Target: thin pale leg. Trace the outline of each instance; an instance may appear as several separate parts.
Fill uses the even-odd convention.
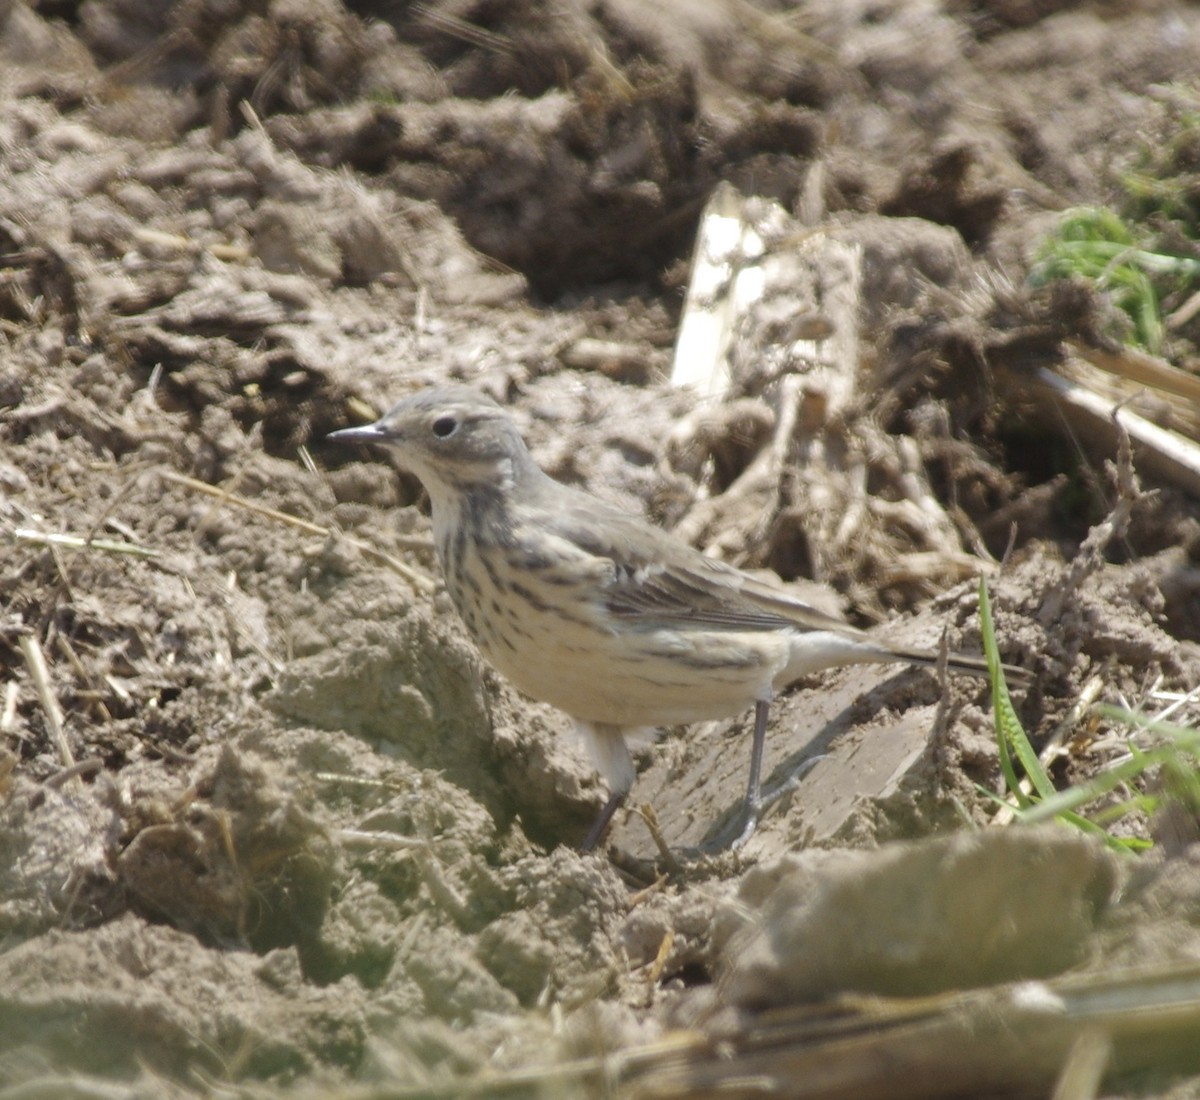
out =
[[[743,824],[742,833],[730,844],[733,851],[741,848],[750,838],[756,829],[763,807],[761,784],[761,776],[770,703],[769,700],[757,700],[755,704],[755,720],[753,733],[749,779],[742,812]]]
[[[820,760],[826,759],[824,755],[813,757],[803,762],[797,770],[775,790],[764,796],[761,783],[761,774],[764,755],[767,723],[769,711],[769,700],[758,700],[756,704],[749,781],[741,815],[742,829],[729,845],[732,850],[739,850],[754,834],[763,812],[796,789],[800,782]]]
[[[587,852],[596,848],[617,811],[624,802],[635,778],[633,762],[621,727],[604,723],[592,723],[576,720],[576,727],[597,767],[608,783],[611,794],[585,838],[580,850]]]
[[[594,850],[602,838],[618,809],[622,806],[626,799],[626,792],[613,792],[603,807],[584,840],[581,846],[581,851],[586,853]]]

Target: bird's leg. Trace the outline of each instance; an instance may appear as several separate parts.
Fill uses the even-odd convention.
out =
[[[761,783],[761,772],[764,754],[770,700],[757,700],[755,704],[755,717],[748,784],[742,812],[743,824],[742,833],[730,844],[733,851],[741,848],[750,838],[756,829],[763,806]]]
[[[589,852],[595,849],[612,820],[615,814],[624,802],[627,796],[626,792],[618,791],[612,793],[590,829],[581,846],[581,852]]]

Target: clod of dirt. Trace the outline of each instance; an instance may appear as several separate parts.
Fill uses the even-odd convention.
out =
[[[496,874],[499,884],[512,893],[512,908],[480,931],[478,952],[482,962],[529,1007],[552,992],[565,1003],[573,1005],[592,999],[615,983],[623,967],[616,949],[616,924],[624,918],[627,891],[611,867],[562,847],[546,858],[528,858]]]
[[[959,835],[918,844],[899,844],[874,852],[808,852],[751,871],[743,878],[737,899],[724,918],[726,929],[743,924],[725,943],[721,995],[732,1004],[760,1007],[810,1000],[848,991],[913,996],[1010,980],[1054,975],[1087,958],[1089,940],[1118,880],[1114,857],[1098,843],[1076,834],[1050,828],[1037,834],[1023,829]],[[737,914],[752,911],[750,922]]]
[[[123,825],[112,798],[81,798],[73,782],[60,789],[47,789],[18,776],[0,802],[0,939],[6,940],[33,935],[62,921],[91,923],[120,912],[125,906],[124,893],[110,862],[111,848]]]
[[[365,572],[349,580],[294,627],[301,630],[306,623],[325,640],[309,656],[297,657],[283,670],[268,702],[273,711],[293,722],[332,731],[346,731],[419,768],[435,769],[466,797],[485,807],[502,833],[520,816],[525,830],[552,841],[584,829],[595,800],[583,788],[592,775],[570,751],[569,722],[547,710],[527,711],[485,666],[444,605],[436,613],[395,584]]]
[[[101,927],[82,932],[53,931],[0,955],[0,1031],[4,1036],[0,1080],[21,1079],[53,1050],[60,1068],[127,1079],[145,1071],[183,1078],[196,1071],[217,1075],[294,1074],[313,1071],[322,1064],[354,1062],[360,1055],[365,1036],[363,1008],[350,985],[313,988],[304,980],[294,949],[280,949],[262,958],[249,952],[199,951],[193,936],[164,926],[148,925],[131,912]]]
[[[249,943],[262,950],[311,938],[322,922],[333,884],[334,854],[323,827],[267,763],[226,744],[211,767],[203,771],[162,821],[148,823],[138,829],[116,858],[116,868],[134,910],[209,940],[229,944]]]

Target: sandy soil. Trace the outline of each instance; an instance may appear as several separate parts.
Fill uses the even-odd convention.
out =
[[[1117,498],[1106,449],[1083,443],[1003,380],[1062,359],[1064,338],[1107,324],[1100,302],[1026,287],[1033,248],[1063,208],[1105,200],[1141,142],[1166,141],[1178,88],[1200,76],[1200,8],[1180,2],[1096,3],[677,3],[436,0],[422,4],[0,2],[0,801],[0,1095],[186,1096],[375,1086],[449,1096],[497,1079],[848,994],[922,995],[1200,958],[1196,823],[1137,819],[1127,827],[1160,843],[1134,860],[1066,830],[988,829],[999,772],[986,689],[913,670],[840,671],[801,684],[775,707],[766,767],[773,784],[825,754],[742,854],[690,855],[737,808],[747,767],[749,719],[669,732],[643,755],[634,804],[649,803],[678,862],[665,861],[638,812],[619,819],[603,855],[574,850],[604,795],[561,714],[520,697],[480,661],[441,592],[418,485],[386,464],[323,442],[424,383],[468,380],[512,406],[541,465],[742,565],[820,581],[827,604],[896,638],[977,650],[976,572],[988,574],[1004,656],[1036,674],[1018,709],[1041,744],[1096,675],[1113,703],[1200,683],[1200,507],[1193,495],[1145,473],[1128,521],[1074,577],[1068,566]],[[817,430],[832,464],[867,490],[857,527],[828,540],[847,502],[791,455],[761,496],[739,495],[773,418],[773,379],[748,372],[726,411],[696,420],[697,398],[666,383],[700,211],[722,180],[864,250],[858,396]],[[1199,1063],[1142,1066],[1113,1086],[1141,1095],[1194,1088]],[[1066,783],[1105,763],[1093,721],[1054,771]],[[506,1095],[603,1095],[560,1078],[551,1094],[509,1079]],[[907,510],[915,478],[939,504],[934,519]]]

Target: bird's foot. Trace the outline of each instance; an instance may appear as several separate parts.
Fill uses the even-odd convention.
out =
[[[626,794],[622,792],[612,794],[604,805],[581,845],[580,851],[586,853],[593,851],[598,845],[617,811],[625,802]]]
[[[729,824],[720,830],[714,838],[701,846],[702,850],[712,852],[726,849],[736,852],[743,848],[754,834],[764,814],[777,803],[792,794],[798,787],[800,783],[819,762],[825,759],[825,754],[806,759],[786,780],[769,792],[759,792],[755,798],[749,792],[739,811]]]

